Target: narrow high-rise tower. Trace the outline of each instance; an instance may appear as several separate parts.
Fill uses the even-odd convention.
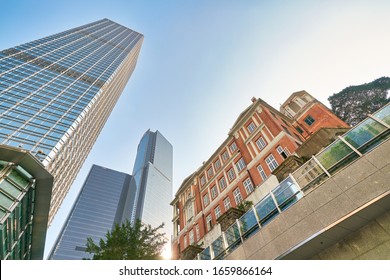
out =
[[[164,230],[169,240],[172,233],[171,224],[172,210],[170,204],[172,197],[173,150],[173,147],[159,131],[153,132],[148,129],[143,136],[138,146],[136,158],[133,170],[132,187],[135,188],[136,192],[132,214],[131,221],[132,222],[139,218],[144,224],[149,224],[153,227],[158,227],[163,221],[164,225]]]
[[[135,67],[143,40],[143,35],[107,19],[92,23],[5,50],[0,52],[0,144],[16,147],[28,151],[40,160],[45,168],[55,177],[49,215],[49,223],[51,222],[118,99]]]
[[[49,259],[73,259],[92,258],[91,254],[85,252],[87,240],[90,236],[97,244],[101,238],[105,238],[105,234],[113,229],[116,224],[120,224],[129,219],[132,206],[130,198],[135,195],[130,188],[131,176],[127,174],[96,165],[93,165],[65,223],[55,243],[49,256]]]

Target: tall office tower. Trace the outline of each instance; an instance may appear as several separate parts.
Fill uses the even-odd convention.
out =
[[[130,189],[131,176],[127,174],[95,165],[93,165],[82,188],[70,213],[57,239],[49,256],[49,259],[64,259],[69,260],[73,259],[92,258],[91,254],[85,252],[87,238],[91,237],[97,244],[101,238],[104,238],[108,230],[112,230],[115,223],[119,224],[129,219],[132,207],[131,198],[135,195]]]
[[[143,136],[138,146],[136,158],[133,170],[132,186],[136,189],[136,194],[132,213],[131,222],[135,222],[135,219],[140,219],[143,223],[152,225],[152,227],[156,227],[164,221],[164,227],[163,231],[168,239],[170,239],[172,224],[171,220],[172,214],[172,209],[170,205],[172,198],[172,183],[173,161],[173,147],[159,131],[153,132],[148,129]]]
[[[53,218],[112,110],[135,67],[143,40],[143,35],[107,19],[92,23],[5,50],[0,52],[0,144],[16,147],[29,151],[41,161],[43,165],[54,177],[54,182],[49,217],[49,224]]]

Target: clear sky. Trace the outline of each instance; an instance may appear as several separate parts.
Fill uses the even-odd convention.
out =
[[[365,83],[383,76],[390,76],[390,0],[299,1],[205,0],[170,1],[98,0],[0,0],[0,50],[5,49],[97,20],[107,18],[141,33],[145,36],[137,66],[127,86],[104,128],[48,232],[45,255],[47,255],[92,164],[96,164],[124,172],[131,173],[139,140],[147,129],[159,130],[174,146],[174,193],[184,178],[197,169],[225,139],[230,128],[240,113],[249,105],[253,96],[261,98],[276,108],[294,91],[305,90],[327,105],[327,97],[350,85]]]

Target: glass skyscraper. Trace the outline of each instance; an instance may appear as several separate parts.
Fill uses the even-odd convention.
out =
[[[92,255],[85,252],[87,237],[91,237],[97,244],[101,238],[105,239],[105,234],[113,229],[115,223],[119,224],[129,219],[132,223],[138,218],[145,224],[149,224],[153,227],[157,227],[164,221],[164,228],[160,231],[165,233],[168,241],[172,233],[171,224],[172,210],[170,204],[172,197],[172,180],[173,150],[172,146],[159,131],[153,132],[148,130],[143,136],[138,146],[137,153],[132,176],[100,166],[94,165],[91,170],[61,231],[49,255],[49,259],[73,259],[92,258]],[[170,241],[166,244],[170,247]]]
[[[41,161],[43,165],[54,177],[54,182],[49,217],[49,224],[53,218],[112,110],[135,67],[143,40],[143,35],[107,19],[92,23],[5,50],[0,52],[0,144],[16,147],[30,152]]]
[[[159,131],[153,132],[148,130],[143,136],[138,146],[136,158],[133,170],[133,176],[131,184],[136,191],[131,220],[133,223],[136,219],[140,219],[143,223],[152,225],[152,227],[158,227],[163,221],[164,225],[163,231],[166,233],[168,239],[170,239],[172,232],[172,209],[170,205],[172,198],[172,184],[173,162],[173,147]]]
[[[49,256],[49,259],[64,259],[69,260],[73,259],[92,258],[91,254],[85,252],[87,238],[91,237],[95,243],[99,242],[100,238],[104,238],[108,230],[112,230],[115,224],[124,222],[129,219],[132,206],[132,199],[135,190],[130,189],[131,176],[127,174],[99,166],[93,165],[65,223],[57,239]]]

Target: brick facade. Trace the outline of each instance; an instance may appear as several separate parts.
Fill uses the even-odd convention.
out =
[[[252,104],[242,112],[229,132],[227,138],[207,161],[194,173],[183,181],[171,204],[174,208],[174,234],[172,244],[172,259],[178,259],[183,257],[181,253],[191,244],[205,246],[204,236],[213,229],[218,217],[227,211],[231,207],[237,207],[241,199],[245,200],[254,188],[261,188],[262,184],[283,161],[290,155],[295,154],[296,149],[313,133],[322,127],[343,127],[348,126],[336,117],[332,112],[306,92],[299,92],[299,94],[294,93],[283,105],[289,107],[289,102],[295,102],[296,94],[300,99],[301,110],[294,119],[283,107],[280,112],[269,105],[261,99],[252,99]],[[304,121],[308,114],[315,120],[309,125]],[[296,128],[301,122],[305,122],[301,134]],[[295,104],[294,109],[298,110],[299,106]],[[261,165],[262,173],[258,172]]]

